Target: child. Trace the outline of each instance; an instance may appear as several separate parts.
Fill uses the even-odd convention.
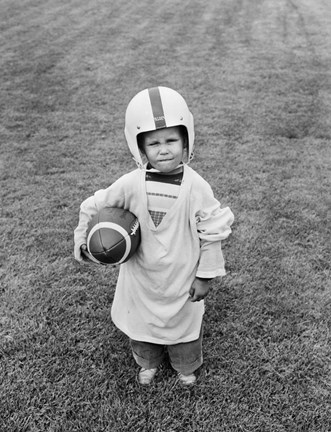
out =
[[[75,231],[75,258],[82,262],[82,249],[86,249],[86,231],[90,220],[95,213],[105,207],[118,207],[126,209],[136,215],[140,223],[141,243],[135,255],[127,262],[121,265],[111,313],[114,324],[129,337],[134,359],[141,368],[138,377],[140,384],[150,384],[154,377],[167,349],[171,365],[177,371],[180,382],[186,386],[196,382],[195,372],[202,364],[202,320],[204,312],[204,299],[208,292],[211,279],[225,274],[221,243],[230,234],[233,215],[228,207],[221,209],[208,183],[187,165],[193,154],[194,132],[193,117],[181,95],[165,86],[142,90],[132,99],[127,108],[125,120],[125,134],[128,145],[138,168],[120,178],[108,188],[97,192],[81,204],[79,224]]]

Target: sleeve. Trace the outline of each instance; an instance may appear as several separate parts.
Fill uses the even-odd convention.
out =
[[[106,189],[99,190],[92,196],[83,201],[80,207],[79,217],[79,221],[78,225],[74,231],[74,253],[75,257],[79,262],[81,259],[80,247],[84,244],[86,244],[86,235],[89,222],[98,211],[106,207],[124,207],[125,199],[125,183],[122,177]]]
[[[214,196],[214,195],[208,183],[207,186],[205,185],[203,193],[201,195],[200,205],[195,214],[197,229],[200,241],[200,257],[196,276],[202,278],[212,278],[225,275],[225,268],[224,259],[221,246],[221,241],[227,238],[231,232],[231,226],[234,220],[234,216],[229,207],[221,208],[219,201]]]

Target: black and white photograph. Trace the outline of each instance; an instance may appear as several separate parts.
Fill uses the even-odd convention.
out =
[[[331,4],[330,0],[5,0],[0,0],[0,432],[331,432]]]

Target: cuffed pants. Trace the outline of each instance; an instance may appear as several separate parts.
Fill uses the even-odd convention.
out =
[[[202,330],[198,339],[194,341],[172,345],[162,345],[134,340],[130,340],[134,359],[139,366],[146,369],[157,368],[163,361],[167,350],[168,351],[169,359],[172,366],[176,371],[181,373],[184,375],[188,375],[192,373],[201,366],[203,362],[202,347]]]

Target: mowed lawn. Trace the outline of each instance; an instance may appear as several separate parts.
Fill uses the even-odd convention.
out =
[[[113,431],[156,432],[199,431],[326,432],[331,430],[330,268],[331,106],[331,6],[328,0],[139,0],[0,0],[0,236],[0,431],[7,432]],[[127,340],[111,323],[110,314],[118,267],[81,266],[73,260],[73,234],[81,201],[98,189],[109,185],[123,174],[135,168],[124,139],[124,114],[127,103],[138,90],[155,85],[169,85],[184,95],[196,119],[196,155],[191,165],[210,182],[218,199],[233,210],[236,218],[232,235],[224,244],[228,275],[221,280],[213,280],[213,289],[206,301],[204,360],[195,388],[183,389],[167,363],[150,388],[141,388],[136,380],[137,371]]]

